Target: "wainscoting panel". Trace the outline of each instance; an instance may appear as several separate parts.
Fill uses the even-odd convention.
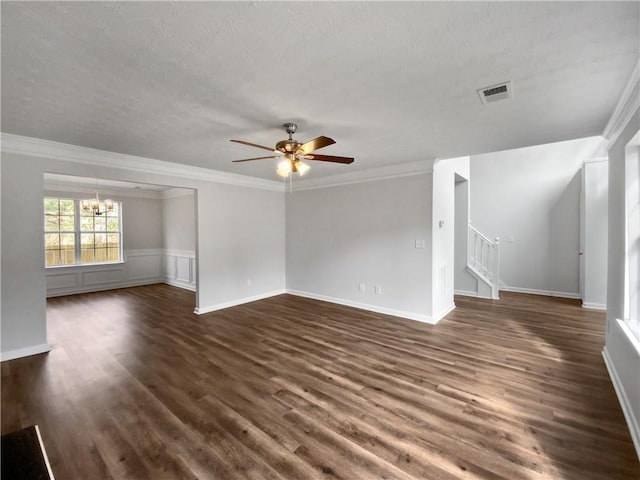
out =
[[[162,270],[162,261],[163,251],[159,249],[145,249],[124,251],[124,262],[99,265],[91,265],[60,267],[46,269],[47,287],[47,297],[66,295],[134,286],[147,284],[160,283],[164,281]]]
[[[153,253],[147,253],[134,255],[128,254],[127,261],[128,279],[132,280],[136,280],[152,278],[157,278],[162,276],[161,255],[157,252]]]
[[[78,274],[65,272],[66,273],[47,274],[47,289],[61,289],[77,287],[78,285]]]
[[[190,290],[195,292],[196,286],[196,263],[195,252],[191,251],[173,250],[165,250],[163,254],[164,258],[163,264],[164,266],[164,282],[176,286]]]

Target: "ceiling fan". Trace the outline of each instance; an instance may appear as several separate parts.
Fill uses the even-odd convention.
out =
[[[312,153],[316,150],[336,143],[333,139],[323,136],[315,138],[305,143],[298,142],[292,138],[297,129],[297,124],[293,123],[286,123],[282,126],[289,136],[288,140],[279,141],[274,148],[260,145],[240,140],[229,140],[232,142],[238,143],[270,151],[276,155],[235,160],[232,162],[241,162],[265,159],[280,158],[284,159],[278,164],[276,172],[286,179],[291,173],[299,172],[301,176],[311,168],[302,160],[322,161],[337,163],[350,164],[354,162],[354,158],[337,156],[323,155]]]

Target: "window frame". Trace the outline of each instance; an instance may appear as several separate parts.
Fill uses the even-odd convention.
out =
[[[43,251],[45,255],[44,262],[45,269],[54,269],[80,267],[92,267],[104,265],[115,265],[124,263],[123,234],[123,227],[122,202],[118,200],[113,200],[114,205],[117,205],[118,211],[118,231],[116,232],[106,230],[103,232],[94,230],[88,231],[82,231],[82,214],[81,199],[74,196],[54,195],[44,195],[43,200]],[[83,233],[93,233],[118,234],[118,260],[94,262],[82,262],[82,245],[81,241]],[[47,199],[68,200],[74,202],[74,230],[51,232],[46,230],[45,223],[46,214],[44,210],[44,203]],[[46,265],[46,235],[49,233],[74,233],[74,264]]]

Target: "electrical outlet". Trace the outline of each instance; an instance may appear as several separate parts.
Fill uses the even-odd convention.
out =
[[[375,288],[375,293],[376,295],[380,295],[382,294],[382,290],[381,286],[376,285]]]
[[[359,286],[359,290],[362,294],[363,293],[366,291],[365,285],[364,283],[360,283]]]

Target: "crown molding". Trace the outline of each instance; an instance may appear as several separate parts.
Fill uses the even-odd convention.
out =
[[[634,68],[615,109],[614,110],[602,134],[605,139],[608,149],[614,144],[635,112],[640,108],[640,58]]]
[[[188,196],[193,196],[195,192],[193,189],[181,188],[170,188],[172,189],[165,190],[161,192],[161,199],[168,199],[181,197]]]
[[[429,159],[419,161],[366,169],[342,174],[322,177],[311,178],[298,181],[294,180],[292,188],[293,191],[299,191],[347,185],[410,176],[419,174],[432,173],[435,159]]]
[[[59,160],[146,173],[152,172],[181,178],[235,185],[259,189],[282,192],[287,190],[287,186],[280,182],[165,161],[100,150],[30,137],[1,132],[0,137],[0,152]],[[296,191],[346,185],[415,175],[432,172],[435,158],[412,162],[354,171],[343,174],[299,180],[294,180],[292,189]],[[172,194],[168,193],[166,199]]]
[[[21,136],[2,132],[1,137],[0,152],[32,156],[43,158],[59,160],[147,173],[152,172],[181,178],[235,185],[252,188],[282,192],[284,188],[280,182],[203,168],[148,158],[105,151],[30,137]]]
[[[66,184],[62,182],[49,181],[45,181],[44,186],[44,190],[46,194],[63,193],[69,193],[69,196],[78,199],[87,198],[87,195],[94,197],[97,188],[84,185],[76,185]],[[113,197],[113,199],[120,198],[142,198],[159,200],[163,198],[162,192],[149,190],[126,189],[111,187],[98,187],[98,191],[101,198]]]

